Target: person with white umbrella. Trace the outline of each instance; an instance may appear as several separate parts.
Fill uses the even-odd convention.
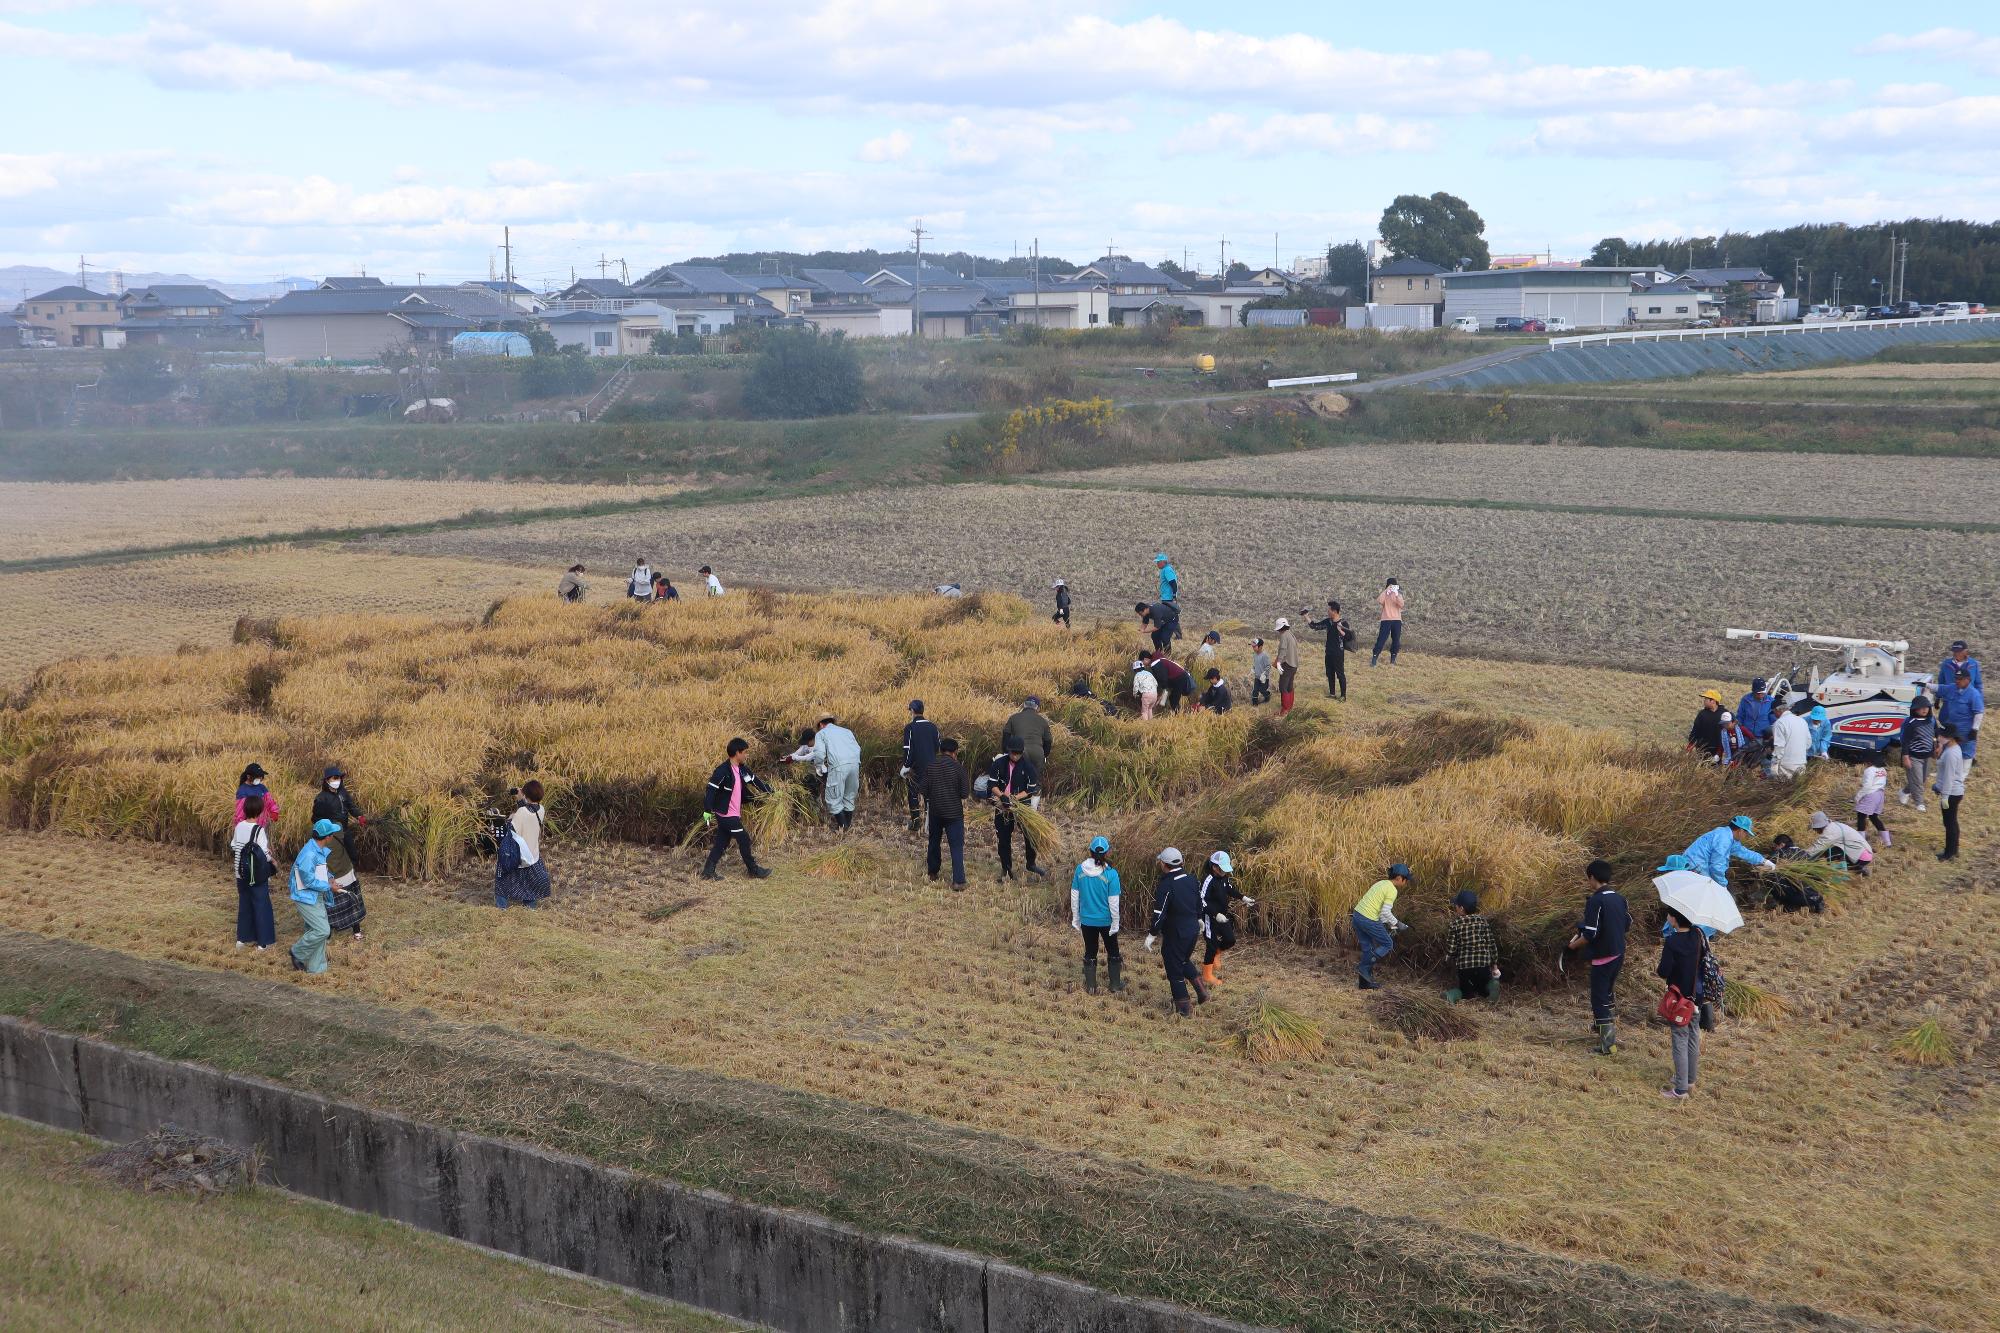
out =
[[[1702,981],[1708,948],[1706,938],[1687,914],[1670,906],[1667,914],[1675,929],[1664,941],[1656,974],[1679,996],[1698,1005],[1704,998]],[[1674,1101],[1685,1100],[1690,1094],[1697,1079],[1702,1027],[1693,1016],[1682,1011],[1670,1020],[1673,1068],[1672,1083],[1661,1090],[1662,1096]]]

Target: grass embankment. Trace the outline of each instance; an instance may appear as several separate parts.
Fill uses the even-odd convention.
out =
[[[0,803],[16,825],[214,848],[223,834],[213,804],[252,755],[270,767],[285,805],[281,839],[291,846],[304,836],[311,777],[337,758],[381,817],[365,839],[372,865],[434,876],[471,853],[479,808],[532,773],[544,780],[555,825],[638,842],[675,843],[697,826],[706,779],[733,734],[755,738],[760,767],[791,749],[799,730],[831,711],[861,736],[870,782],[893,783],[908,697],[964,738],[975,763],[998,750],[1002,722],[1027,694],[1040,694],[1062,733],[1049,791],[1122,826],[1120,869],[1142,878],[1158,846],[1233,847],[1266,891],[1265,928],[1295,942],[1320,942],[1344,933],[1350,905],[1392,860],[1418,870],[1416,948],[1429,958],[1440,948],[1444,905],[1458,888],[1480,888],[1514,923],[1506,961],[1522,977],[1542,971],[1574,897],[1575,866],[1606,851],[1641,869],[1739,809],[1770,814],[1796,801],[1791,789],[1688,765],[1678,753],[1635,746],[1617,734],[1435,710],[1387,727],[1342,726],[1329,715],[1180,715],[1143,722],[1064,695],[1080,679],[1104,699],[1124,695],[1124,637],[1109,629],[1074,634],[1040,621],[1017,599],[903,597],[856,604],[840,599],[740,593],[736,600],[594,610],[537,597],[499,604],[479,626],[352,616],[246,626],[243,645],[206,654],[46,668],[0,725]]]
[[[600,1327],[689,1333],[738,1327],[733,1323],[493,1255],[381,1219],[258,1188],[204,1201],[140,1193],[94,1177],[81,1164],[101,1146],[79,1136],[43,1131],[0,1117],[0,1297],[10,1328],[48,1329],[264,1326],[350,1329],[572,1329],[583,1319]]]
[[[1181,1049],[1171,1094],[1154,1097],[1150,1112],[1124,1091],[1093,1091],[1090,1076],[1067,1094],[1071,1120],[1116,1116],[1123,1145],[1112,1154],[1061,1152],[838,1099],[605,1057],[571,1044],[522,1039],[485,1022],[472,1025],[0,931],[0,1010],[173,1058],[190,1059],[471,1131],[511,1137],[770,1204],[811,1209],[870,1229],[949,1243],[1134,1294],[1169,1299],[1250,1321],[1326,1332],[1354,1329],[1496,1333],[1697,1327],[1743,1333],[1863,1327],[1838,1317],[1726,1296],[1675,1280],[1643,1277],[1602,1265],[1585,1266],[1444,1227],[1194,1176],[1185,1162],[1147,1147],[1187,1092],[1221,1080],[1194,1077],[1220,1057]],[[1367,1168],[1359,1197],[1372,1209],[1403,1209],[1395,1147],[1357,1124],[1339,1155]],[[1216,1147],[1253,1164],[1265,1153],[1238,1132]],[[1529,1200],[1495,1198],[1476,1215],[1496,1223]],[[1547,1122],[1556,1154],[1575,1150],[1560,1114]],[[1356,1076],[1380,1083],[1381,1065],[1356,1053]],[[1666,1252],[1679,1238],[1660,1231],[1657,1218],[1641,1224]],[[1121,1031],[1095,1038],[1104,1056],[1119,1057]],[[1563,1193],[1542,1189],[1533,1202],[1563,1212]],[[968,1035],[987,1046],[1007,1039],[983,1026]],[[1684,1149],[1712,1146],[1683,1125]],[[1788,1249],[1784,1263],[1796,1279],[1801,1258]],[[1604,1180],[1592,1177],[1584,1192],[1601,1196]],[[1602,1198],[1589,1211],[1603,1232]],[[1523,1080],[1519,1067],[1495,1083]],[[1847,1257],[1827,1270],[1845,1276]]]

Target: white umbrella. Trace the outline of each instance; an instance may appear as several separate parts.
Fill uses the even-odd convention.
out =
[[[1663,904],[1679,912],[1697,926],[1706,926],[1726,935],[1743,925],[1743,919],[1732,896],[1724,886],[1697,872],[1677,870],[1656,876],[1652,882]]]

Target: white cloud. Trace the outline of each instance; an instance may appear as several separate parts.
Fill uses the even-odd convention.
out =
[[[900,160],[907,156],[913,145],[913,138],[904,131],[896,130],[885,135],[870,139],[859,150],[858,157],[865,162],[877,163]]]
[[[987,168],[1046,159],[1056,153],[1084,147],[1090,142],[1087,136],[1104,133],[1125,134],[1131,131],[1131,122],[1122,116],[1088,113],[1078,114],[1038,111],[983,110],[974,115],[953,116],[943,130],[947,161],[955,166]]]
[[[1833,117],[1820,127],[1820,134],[1827,142],[1853,149],[1880,151],[1914,150],[1935,151],[1955,145],[1990,151],[2000,140],[2000,95],[1958,97],[1922,106],[1881,106],[1857,110]]]
[[[1879,37],[1862,48],[1863,52],[1871,54],[1915,54],[1929,56],[1942,61],[1967,64],[1986,73],[2000,74],[2000,38],[1961,28],[1940,27],[1914,34],[1890,34]]]
[[[553,166],[524,157],[495,161],[488,164],[488,178],[495,183],[503,185],[542,185],[558,179],[560,172]],[[397,180],[410,179],[398,174]]]
[[[1796,142],[1804,124],[1798,113],[1777,109],[1726,107],[1701,102],[1666,114],[1630,112],[1608,112],[1550,117],[1537,120],[1526,145],[1536,152],[1583,156],[1724,158],[1746,155],[1767,156],[1784,144]]]
[[[1353,154],[1392,151],[1404,152],[1428,149],[1436,141],[1433,127],[1425,123],[1391,120],[1371,113],[1342,118],[1327,113],[1273,114],[1256,123],[1235,113],[1219,113],[1174,135],[1165,146],[1169,153],[1199,153],[1220,152],[1260,157],[1300,151],[1334,154]]]

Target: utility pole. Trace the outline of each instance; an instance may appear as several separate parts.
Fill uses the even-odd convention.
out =
[[[1225,288],[1227,284],[1227,267],[1226,252],[1227,244],[1226,235],[1219,240],[1219,268],[1218,275]]]
[[[503,290],[511,291],[514,275],[514,269],[511,250],[511,226],[503,226],[503,252],[505,256],[503,272],[503,277],[507,285]]]
[[[921,325],[922,315],[920,301],[922,286],[922,242],[927,235],[921,219],[917,219],[911,229],[914,243],[915,265],[913,293],[911,302],[913,314],[912,333],[913,341],[921,337]]]
[[[1035,323],[1038,329],[1045,324],[1040,301],[1039,237],[1035,237],[1032,242],[1031,261],[1031,274],[1035,298]]]
[[[78,286],[88,291],[88,284],[86,278],[86,273],[87,265],[84,256],[79,255],[78,280]]]

